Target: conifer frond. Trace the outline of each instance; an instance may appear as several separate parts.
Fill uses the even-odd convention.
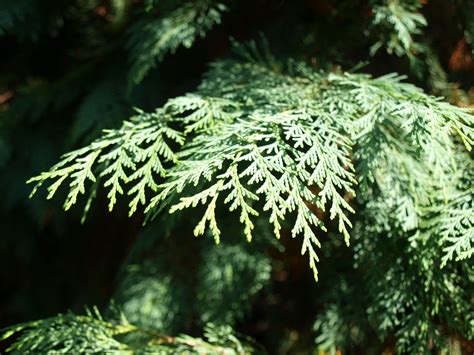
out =
[[[172,333],[179,330],[191,315],[190,307],[191,301],[189,296],[191,291],[187,288],[183,281],[171,276],[164,271],[164,267],[158,268],[155,261],[155,264],[148,261],[141,264],[128,265],[126,271],[125,275],[114,296],[114,302],[120,309],[129,322],[141,328],[162,332]],[[161,254],[159,258],[160,262],[164,258]]]
[[[2,336],[1,340],[7,339],[15,335],[21,335],[15,341],[9,350],[10,351],[14,350],[32,352],[51,353],[56,352],[61,353],[76,352],[80,353],[89,352],[101,352],[127,350],[128,346],[115,339],[116,335],[132,331],[133,327],[126,324],[113,324],[103,319],[98,310],[95,308],[91,310],[87,310],[86,315],[76,315],[72,313],[61,314],[55,317],[40,320],[17,325],[6,329]]]
[[[30,183],[37,183],[31,195],[35,194],[38,188],[45,182],[49,180],[53,182],[48,188],[48,198],[52,198],[63,182],[69,180],[69,192],[63,207],[67,210],[76,203],[78,196],[85,193],[87,181],[94,182],[99,178],[104,180],[103,186],[108,188],[109,209],[112,210],[117,200],[117,195],[124,194],[125,185],[130,182],[133,186],[128,189],[127,194],[133,196],[130,205],[130,215],[136,210],[139,203],[145,203],[146,189],[156,190],[157,184],[155,180],[157,175],[163,177],[166,173],[163,165],[167,162],[176,163],[176,158],[168,142],[184,143],[181,134],[168,126],[162,110],[158,110],[150,114],[139,111],[138,115],[125,122],[120,129],[106,131],[104,136],[93,142],[87,147],[73,151],[63,156],[63,160],[46,172],[28,181]]]
[[[247,315],[250,308],[252,298],[265,287],[269,284],[271,276],[271,263],[268,257],[253,246],[245,245],[244,243],[234,244],[209,245],[204,251],[205,258],[198,274],[197,291],[197,309],[203,323],[212,322],[218,324],[225,324],[232,325],[241,320]]]
[[[97,309],[93,308],[92,310],[86,310],[86,315],[77,315],[72,313],[60,314],[54,317],[21,324],[5,329],[1,335],[0,341],[8,340],[13,337],[13,342],[8,351],[30,352],[50,354],[67,353],[115,353],[138,354],[146,353],[167,354],[185,353],[190,354],[204,354],[215,353],[232,355],[253,353],[253,348],[246,342],[237,337],[230,326],[207,324],[204,330],[204,334],[207,340],[186,335],[172,336],[166,335],[156,331],[138,327],[128,322],[122,313],[120,320],[115,322],[104,319]]]
[[[195,235],[203,235],[208,225],[217,243],[222,233],[216,212],[221,204],[238,213],[246,238],[251,240],[256,215],[266,216],[278,238],[283,222],[289,223],[292,236],[303,235],[302,253],[308,252],[311,268],[316,272],[318,239],[316,230],[329,228],[317,212],[336,222],[338,231],[349,244],[350,215],[358,179],[362,190],[372,188],[374,181],[393,201],[393,205],[408,230],[416,226],[417,206],[427,199],[417,185],[416,174],[404,173],[413,168],[420,172],[428,165],[432,180],[441,185],[446,182],[444,166],[449,164],[452,141],[450,135],[457,134],[469,150],[473,141],[473,116],[463,109],[452,106],[424,93],[413,85],[402,83],[399,76],[391,75],[375,78],[362,74],[336,73],[316,73],[301,63],[289,62],[293,75],[287,74],[283,64],[277,65],[265,55],[256,56],[251,45],[249,51],[242,47],[246,61],[226,60],[215,63],[195,94],[170,100],[164,107],[149,115],[142,113],[131,123],[125,123],[121,130],[109,132],[105,137],[78,151],[66,155],[65,160],[49,172],[32,179],[40,184],[49,178],[56,181],[49,189],[51,197],[63,180],[72,177],[71,190],[64,207],[69,208],[84,189],[84,181],[96,179],[90,167],[97,167],[109,190],[110,208],[115,204],[117,195],[123,193],[123,182],[130,182],[130,214],[135,212],[139,204],[143,204],[151,217],[168,206],[172,212],[202,205],[205,213],[195,229]],[[165,138],[182,144],[183,134],[187,136],[183,149],[175,154],[165,142]],[[393,181],[389,182],[383,172],[391,168]],[[156,192],[155,196],[148,201],[145,190]],[[181,133],[170,128],[167,124],[179,125]],[[163,161],[173,162],[169,169],[163,168]],[[156,177],[166,177],[163,182],[157,182]]]
[[[195,138],[180,154],[180,163],[169,171],[169,178],[162,187],[162,192],[154,198],[148,208],[149,212],[170,194],[179,195],[185,188],[212,178],[212,185],[189,197],[181,197],[180,202],[171,208],[171,212],[203,204],[208,206],[203,219],[194,230],[197,235],[202,234],[208,220],[215,239],[219,241],[220,233],[216,220],[215,209],[217,199],[230,205],[229,210],[238,209],[247,240],[252,240],[253,217],[268,210],[270,222],[274,225],[275,234],[279,236],[280,222],[290,217],[293,212],[297,216],[292,229],[293,236],[303,233],[304,239],[302,252],[309,251],[311,264],[314,269],[317,258],[314,248],[319,243],[312,227],[324,227],[314,214],[310,205],[325,210],[327,205],[331,218],[336,218],[339,224],[339,231],[348,237],[347,226],[351,225],[344,213],[352,210],[339,190],[351,193],[354,180],[347,148],[343,137],[324,126],[317,127],[309,113],[301,110],[270,116],[257,116],[229,124],[222,123],[218,128],[218,134],[202,134]],[[263,202],[260,213],[252,205],[260,198]],[[311,192],[309,186],[315,186],[320,192]]]
[[[101,315],[95,306],[82,315],[70,313],[0,329],[0,353],[236,354],[267,353],[257,343],[230,328],[236,325],[261,340],[270,353],[415,353],[471,353],[474,336],[474,215],[473,164],[474,126],[473,105],[474,0],[260,1],[214,0],[0,0],[0,63],[0,137],[1,235],[0,240],[0,316],[9,323],[95,298],[108,305]],[[77,215],[58,214],[56,201],[24,201],[31,187],[61,201],[66,210],[81,204],[84,221],[93,202],[108,203],[111,221],[100,220],[83,230],[74,223]],[[132,215],[141,211],[148,226],[138,233],[139,216],[124,221],[120,204]],[[61,149],[74,149],[49,170],[25,182],[32,174],[50,166]],[[228,36],[244,38],[261,31],[260,41],[240,44]],[[435,97],[406,82],[418,83]],[[312,284],[311,273],[320,278],[318,286]],[[115,276],[116,264],[129,251]],[[309,349],[313,334],[317,349]],[[388,74],[396,69],[408,75]],[[315,334],[306,326],[313,321]],[[232,44],[236,55],[227,54]],[[54,257],[58,263],[43,262]]]
[[[448,211],[441,221],[439,221],[440,226],[441,242],[445,245],[444,250],[445,254],[442,260],[443,264],[454,258],[460,260],[471,258],[474,254],[474,202],[473,197],[474,191],[471,190],[460,196],[448,206],[444,206]]]
[[[439,197],[432,205],[429,205],[425,208],[423,218],[423,238],[427,239],[430,236],[437,239],[444,252],[441,265],[443,267],[453,259],[457,261],[470,258],[474,255],[474,208],[473,171],[474,163],[471,156],[467,154],[458,153],[457,157],[459,168],[456,174],[452,174],[450,188],[444,195]]]
[[[179,97],[169,100],[165,106],[166,110],[176,117],[176,120],[182,123],[185,127],[184,134],[194,132],[199,133],[200,131],[212,129],[218,122],[232,122],[238,116],[240,107],[237,103],[231,100],[209,96],[207,97],[191,94],[185,96]]]
[[[186,48],[190,48],[198,37],[203,37],[214,26],[220,23],[222,14],[226,10],[226,6],[213,0],[198,0],[196,1],[190,1],[184,4],[163,17],[155,18],[147,18],[140,21],[130,30],[128,48],[130,54],[131,64],[129,76],[129,80],[135,84],[139,84],[150,70],[169,53],[173,53],[181,46]]]
[[[359,333],[359,329],[375,329],[382,340],[390,334],[396,334],[396,353],[423,353],[427,351],[427,344],[431,342],[439,349],[445,348],[449,340],[449,335],[440,331],[440,325],[449,322],[456,331],[467,336],[473,333],[469,325],[472,320],[469,301],[472,291],[470,284],[471,267],[466,264],[448,264],[443,268],[441,264],[442,246],[439,245],[439,234],[432,232],[420,237],[423,224],[407,229],[391,206],[396,197],[386,198],[385,193],[374,188],[366,192],[371,195],[360,200],[370,200],[361,210],[352,233],[354,249],[353,263],[349,267],[350,273],[346,276],[331,289],[325,314],[318,315],[316,324],[318,333],[317,344],[322,349],[351,348],[365,342],[360,336],[367,336],[371,332]],[[419,213],[421,209],[415,204],[424,202],[413,199],[416,208],[415,213]],[[432,197],[437,196],[440,190],[433,186]],[[423,165],[417,160],[418,168],[423,169]],[[338,273],[338,278],[345,274]],[[364,286],[363,292],[358,291]],[[420,214],[420,219],[426,217]],[[351,299],[350,304],[346,300]]]
[[[383,46],[389,54],[393,53],[398,56],[411,56],[421,49],[421,46],[415,41],[414,37],[420,34],[423,27],[427,27],[427,22],[425,18],[419,11],[422,5],[420,1],[416,0],[384,0],[376,2],[373,11],[374,15],[372,23],[379,39],[371,48],[371,54],[374,55]]]

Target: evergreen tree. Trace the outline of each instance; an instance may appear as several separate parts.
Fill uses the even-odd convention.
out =
[[[0,338],[0,350],[15,353],[187,353],[210,354],[282,353],[474,353],[474,267],[474,165],[471,150],[474,140],[474,42],[474,6],[471,1],[371,0],[344,1],[130,0],[1,0],[0,5],[0,40],[4,69],[0,73],[0,155],[2,204],[1,275],[8,293],[0,302],[6,313]],[[20,279],[32,284],[21,290]],[[57,260],[57,267],[48,266],[48,260]]]

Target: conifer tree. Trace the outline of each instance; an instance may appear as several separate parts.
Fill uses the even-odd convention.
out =
[[[0,248],[8,293],[0,337],[0,350],[9,353],[194,353],[198,354],[297,353],[472,353],[474,349],[474,265],[474,166],[471,148],[474,144],[474,7],[470,1],[368,0],[347,1],[127,0],[4,0],[0,2],[0,42],[5,51],[0,79],[0,145],[2,233]],[[57,301],[66,288],[50,281],[44,256],[66,265],[62,279],[76,296]],[[17,265],[30,272],[43,305],[16,284],[22,281],[6,275]],[[88,269],[83,280],[75,279],[74,269]]]

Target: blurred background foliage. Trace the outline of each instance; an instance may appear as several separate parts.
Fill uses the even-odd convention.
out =
[[[409,81],[460,106],[472,106],[474,101],[474,3],[468,0],[375,1],[279,0],[227,1],[196,28],[186,28],[187,21],[201,11],[210,11],[205,1],[200,9],[183,1],[123,0],[0,0],[0,327],[52,315],[67,310],[81,312],[85,304],[105,308],[112,298],[134,323],[171,333],[187,331],[193,334],[207,321],[219,321],[236,325],[239,330],[254,337],[271,351],[291,353],[310,348],[314,342],[313,318],[334,295],[319,293],[328,284],[337,284],[338,301],[347,292],[346,307],[362,310],[366,305],[349,291],[357,276],[350,275],[345,260],[365,251],[337,248],[339,240],[326,241],[329,258],[320,262],[322,280],[315,284],[305,258],[300,257],[299,244],[287,235],[282,237],[285,254],[279,245],[249,245],[236,240],[217,248],[211,242],[192,238],[192,221],[157,220],[143,229],[141,216],[128,217],[125,204],[108,214],[106,197],[100,194],[85,223],[81,224],[81,208],[64,213],[59,199],[28,199],[31,188],[25,184],[27,179],[50,167],[62,153],[89,143],[102,129],[118,127],[138,107],[146,111],[162,105],[168,98],[183,94],[195,88],[209,62],[228,53],[231,37],[244,42],[264,34],[276,53],[305,60],[318,69],[351,69],[363,65],[363,71],[378,75],[395,71],[408,77]],[[348,320],[334,336],[361,344],[356,328],[347,328]],[[325,307],[325,316],[316,322],[316,329],[338,321],[335,308]],[[365,268],[378,268],[381,273],[390,272],[390,265],[382,265],[376,255],[365,259]],[[374,345],[376,351],[393,349],[393,341]],[[170,42],[158,44],[164,32],[170,36]],[[177,28],[180,36],[175,41],[171,29]],[[474,349],[463,339],[463,350]],[[392,281],[404,286],[404,280]],[[364,350],[355,344],[355,352]]]

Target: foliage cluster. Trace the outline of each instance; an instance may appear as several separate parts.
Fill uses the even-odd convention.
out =
[[[0,343],[8,352],[38,352],[213,353],[236,354],[266,351],[250,335],[272,352],[319,351],[425,353],[436,351],[470,351],[468,340],[474,338],[473,302],[474,206],[473,170],[474,118],[470,107],[474,67],[471,50],[474,18],[469,0],[452,2],[404,0],[341,1],[334,4],[320,0],[286,2],[221,0],[176,1],[78,0],[67,3],[54,0],[5,1],[0,6],[0,41],[17,52],[2,60],[13,70],[0,73],[0,127],[1,207],[5,235],[0,242],[2,255],[18,240],[26,241],[25,261],[38,252],[40,241],[27,241],[36,235],[82,234],[75,206],[79,204],[85,226],[103,218],[99,211],[107,204],[116,235],[135,235],[119,268],[108,274],[116,277],[107,297],[91,299],[104,307],[87,309],[85,315],[71,312],[5,328]],[[98,225],[92,237],[109,245],[121,243]],[[47,202],[34,197],[26,207],[27,181],[34,186],[31,195],[46,192]],[[456,17],[457,27],[439,34],[439,25]],[[143,212],[146,227],[141,233],[135,225]],[[70,151],[48,170],[47,166],[63,151]],[[116,265],[102,254],[91,258]],[[59,213],[59,200],[72,217]],[[64,254],[74,247],[64,241]],[[48,53],[58,48],[57,59]],[[451,50],[449,59],[440,54]]]

